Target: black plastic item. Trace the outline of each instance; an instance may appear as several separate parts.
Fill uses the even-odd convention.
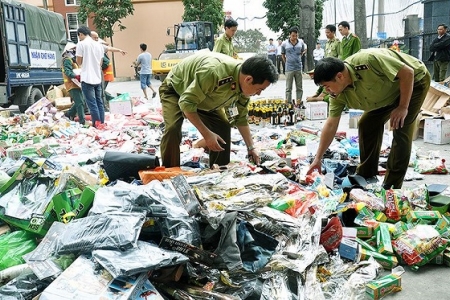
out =
[[[106,151],[103,161],[103,166],[110,181],[113,181],[119,179],[124,179],[125,181],[130,178],[139,178],[138,171],[143,170],[153,169],[156,167],[160,166],[159,160],[157,156],[146,154],[139,154],[122,152],[110,151]]]
[[[448,188],[448,185],[442,184],[431,184],[427,186],[427,187],[429,194],[430,197],[435,196],[441,193]]]

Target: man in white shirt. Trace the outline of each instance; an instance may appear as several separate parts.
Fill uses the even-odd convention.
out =
[[[76,57],[77,63],[81,68],[80,80],[83,94],[90,111],[93,126],[97,128],[101,126],[104,122],[105,113],[102,98],[102,82],[103,74],[101,69],[104,53],[104,49],[102,45],[91,38],[90,34],[91,32],[89,28],[85,26],[80,26],[77,31],[78,37],[80,41],[77,45],[76,50]]]
[[[319,43],[316,44],[316,49],[313,50],[314,65],[316,66],[319,61],[324,58],[325,52],[323,48],[321,48],[321,44]]]
[[[285,73],[285,63],[282,58],[282,40],[279,39],[278,41],[277,52],[277,68],[278,74],[281,74],[281,67],[282,65],[283,73],[284,75]]]
[[[269,45],[267,45],[267,53],[268,57],[272,62],[274,65],[275,67],[276,65],[276,55],[277,47],[273,44],[273,40],[271,37],[269,40]]]

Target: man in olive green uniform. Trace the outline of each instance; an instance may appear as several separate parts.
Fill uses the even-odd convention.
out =
[[[255,163],[259,164],[259,155],[254,147],[247,119],[249,96],[258,95],[272,83],[277,82],[278,74],[274,65],[265,55],[253,56],[244,62],[236,60],[223,54],[211,52],[201,52],[184,59],[171,70],[159,89],[165,125],[165,130],[161,142],[161,153],[163,165],[167,167],[180,166],[180,145],[182,138],[181,130],[184,117],[188,119],[199,131],[205,140],[206,145],[210,152],[210,164],[225,165],[230,161],[231,127],[236,125],[248,149],[248,155],[254,159]]]
[[[338,27],[339,31],[343,37],[340,43],[339,58],[339,59],[344,60],[350,56],[358,52],[361,48],[361,43],[359,37],[354,34],[350,32],[350,25],[347,21],[343,21],[339,23]]]
[[[430,75],[425,65],[419,60],[406,54],[387,49],[367,49],[358,52],[343,62],[335,58],[325,58],[315,67],[314,80],[316,84],[321,84],[331,94],[336,96],[330,98],[329,116],[323,128],[318,150],[314,160],[308,172],[321,169],[321,159],[326,150],[333,140],[338,127],[342,111],[346,105],[351,108],[365,110],[359,122],[359,132],[360,164],[355,172],[365,178],[371,178],[378,174],[379,156],[383,138],[384,124],[390,119],[390,125],[393,130],[393,140],[387,164],[387,170],[383,184],[384,188],[401,188],[408,167],[416,118],[422,105],[430,85]]]
[[[235,34],[237,30],[238,24],[235,20],[231,19],[227,19],[229,20],[226,20],[224,26],[225,30],[224,34],[215,41],[215,46],[214,44],[213,52],[216,52],[224,54],[234,58],[237,58],[237,54],[234,50],[234,45],[233,47],[232,39]]]
[[[327,41],[325,47],[325,57],[334,57],[338,58],[339,56],[340,47],[340,43],[339,39],[335,36],[336,32],[336,26],[330,24],[325,27],[325,33],[328,40]]]

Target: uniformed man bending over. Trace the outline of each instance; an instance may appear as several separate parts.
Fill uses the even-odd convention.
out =
[[[314,77],[315,84],[323,85],[326,90],[335,97],[330,97],[329,116],[324,125],[317,153],[308,173],[316,169],[320,171],[321,167],[321,159],[334,137],[338,127],[342,111],[346,105],[350,108],[365,110],[359,122],[360,164],[357,169],[357,174],[369,179],[378,174],[379,156],[383,137],[384,125],[389,119],[393,134],[393,141],[387,163],[387,170],[383,184],[384,188],[401,188],[409,162],[415,121],[430,86],[430,75],[425,66],[420,60],[406,54],[386,49],[367,49],[358,52],[344,61],[330,57],[322,59],[315,68]]]
[[[266,56],[255,56],[248,59],[244,62],[237,60],[223,54],[211,52],[202,52],[186,58],[172,69],[160,87],[160,95],[165,125],[165,130],[160,144],[163,165],[167,167],[180,166],[180,145],[182,138],[181,130],[184,117],[188,119],[199,131],[205,140],[206,144],[210,151],[210,164],[227,165],[230,160],[231,126],[237,126],[246,144],[249,156],[252,156],[256,163],[259,163],[259,155],[254,147],[247,119],[249,96],[258,95],[271,84],[278,80],[278,76],[275,66]]]

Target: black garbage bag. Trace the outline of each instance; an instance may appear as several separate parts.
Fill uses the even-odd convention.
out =
[[[39,294],[50,284],[52,280],[48,279],[44,280],[39,280],[36,275],[35,276],[31,270],[29,272],[22,274],[9,282],[5,285],[0,287],[0,299],[5,300],[30,300]]]

